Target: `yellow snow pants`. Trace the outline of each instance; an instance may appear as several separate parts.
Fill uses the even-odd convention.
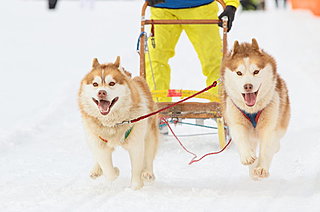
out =
[[[208,24],[210,25],[155,25],[155,37],[156,48],[152,47],[150,39],[148,44],[150,53],[153,75],[150,67],[150,63],[148,53],[146,53],[146,76],[147,82],[151,90],[165,90],[170,89],[170,67],[168,63],[169,59],[175,55],[175,47],[182,32],[184,30],[192,44],[197,54],[201,64],[203,76],[206,76],[206,86],[210,85],[214,81],[220,78],[220,65],[222,57],[222,42],[220,37],[218,25]],[[151,19],[157,20],[158,19],[218,19],[218,7],[216,2],[211,3],[206,5],[193,8],[181,9],[173,9],[157,8],[151,7]],[[162,97],[160,98],[155,98],[154,101],[167,102],[172,100],[168,97]],[[218,93],[218,88],[213,88],[209,91],[217,95]]]

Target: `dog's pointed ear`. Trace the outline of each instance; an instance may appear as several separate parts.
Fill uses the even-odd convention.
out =
[[[100,65],[98,59],[96,58],[94,58],[92,62],[92,68],[96,68]]]
[[[238,52],[239,48],[239,46],[240,46],[238,41],[236,40],[234,43],[232,51],[232,56],[233,56]]]
[[[252,40],[252,48],[257,51],[260,51],[260,49],[257,41],[254,37]]]
[[[118,68],[120,65],[120,56],[117,56],[116,61],[115,60],[114,65],[116,65]]]

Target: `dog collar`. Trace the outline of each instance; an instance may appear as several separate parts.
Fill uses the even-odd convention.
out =
[[[125,140],[128,138],[133,128],[133,126],[130,128],[125,132],[124,139]],[[107,143],[108,143],[108,140],[103,138],[100,136],[99,135],[99,139],[104,142]]]

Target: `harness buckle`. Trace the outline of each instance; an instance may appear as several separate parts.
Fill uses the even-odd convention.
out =
[[[130,124],[131,123],[130,119],[129,121],[124,121],[120,123],[118,123],[114,126],[119,126],[127,124]]]

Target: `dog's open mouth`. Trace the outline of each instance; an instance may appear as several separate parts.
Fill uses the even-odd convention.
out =
[[[107,115],[110,111],[113,105],[117,102],[119,98],[117,97],[115,98],[110,102],[111,101],[100,99],[102,100],[97,100],[93,98],[92,97],[93,101],[97,104],[99,110],[102,115]]]
[[[242,95],[244,99],[246,105],[250,107],[253,107],[255,105],[258,92],[257,90],[256,92],[248,93],[242,93]]]

